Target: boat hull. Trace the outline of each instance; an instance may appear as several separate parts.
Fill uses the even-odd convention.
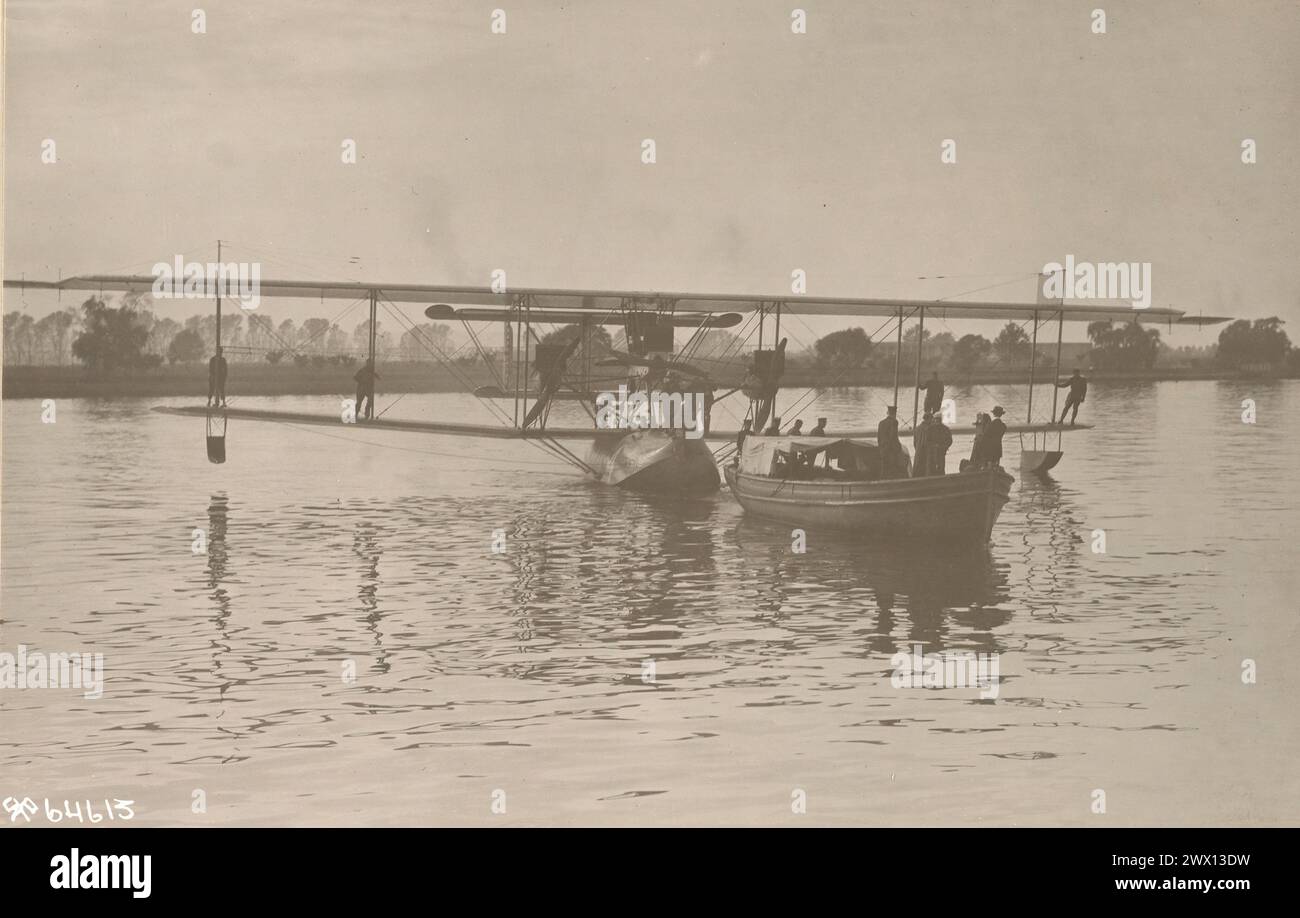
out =
[[[728,485],[745,512],[800,527],[848,530],[870,537],[987,542],[1002,508],[1008,499],[1013,478],[1000,468],[920,478],[873,481],[798,481],[768,478],[744,473],[729,465],[725,471]]]
[[[601,482],[634,491],[665,497],[695,497],[713,493],[720,489],[721,481],[713,455],[703,439],[690,439],[679,433],[656,429],[597,435],[585,460]]]

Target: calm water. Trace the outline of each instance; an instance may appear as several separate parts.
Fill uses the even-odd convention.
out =
[[[527,444],[231,421],[227,465],[206,463],[202,421],[153,414],[150,401],[59,401],[55,425],[41,424],[39,401],[4,401],[1,651],[102,651],[108,680],[102,699],[63,689],[0,690],[0,797],[134,799],[138,824],[680,823],[701,824],[1293,824],[1300,820],[1296,535],[1300,530],[1297,382],[1096,385],[1080,415],[1100,428],[1068,435],[1054,481],[1019,480],[986,552],[893,552],[811,532],[806,555],[791,552],[790,530],[745,518],[727,492],[697,503],[663,504],[585,483]],[[890,656],[916,642],[928,652],[973,650],[1000,654],[999,697],[981,701],[977,689],[893,689]],[[875,424],[885,392],[829,391],[802,417],[831,416],[831,426]],[[387,416],[486,418],[472,398],[408,394]],[[962,420],[999,400],[1022,419],[1024,390],[954,390]],[[337,411],[337,399],[240,399],[231,404]],[[1242,399],[1256,400],[1258,424],[1240,422]],[[807,792],[807,815],[791,814],[793,790]],[[1242,684],[1243,658],[1257,663],[1258,684]],[[1106,815],[1090,812],[1094,788],[1106,791]],[[207,531],[207,553],[191,552],[193,529]],[[507,552],[489,551],[496,528],[507,530]],[[191,813],[194,790],[205,791],[207,813]],[[506,813],[490,812],[495,790],[505,791]],[[1106,554],[1092,551],[1096,529],[1105,530]],[[655,661],[656,682],[641,680],[646,660]]]

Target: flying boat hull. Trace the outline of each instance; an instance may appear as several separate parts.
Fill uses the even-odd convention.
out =
[[[703,439],[690,439],[677,432],[659,429],[646,429],[627,432],[602,433],[596,436],[585,461],[602,483],[661,497],[692,497],[710,494],[720,489],[721,481],[713,455]]]

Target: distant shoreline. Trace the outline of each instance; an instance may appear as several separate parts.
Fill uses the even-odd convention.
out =
[[[172,365],[127,375],[93,376],[80,366],[16,366],[3,368],[3,399],[74,398],[207,397],[207,373],[205,364]],[[230,363],[227,392],[231,396],[352,395],[355,386],[352,377],[357,367],[335,366],[323,367]],[[380,379],[377,391],[391,393],[465,392],[476,387],[496,384],[496,378],[482,366],[458,367],[456,374],[441,366],[424,363],[379,364]],[[1264,375],[1198,368],[1160,368],[1149,371],[1085,371],[1090,380],[1098,382],[1161,381],[1222,381],[1297,378],[1296,372]],[[783,388],[893,386],[893,374],[861,370],[845,373],[828,386],[828,373],[790,367],[782,381]],[[948,387],[1026,383],[1030,375],[1026,369],[985,371],[966,376],[939,374]],[[721,390],[740,386],[740,378],[732,372],[720,376],[716,383]],[[1039,369],[1034,375],[1037,384],[1051,382],[1054,374]],[[901,374],[900,387],[908,390],[914,383],[914,372]]]

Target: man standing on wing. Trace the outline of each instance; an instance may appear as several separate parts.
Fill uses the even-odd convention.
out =
[[[1058,388],[1070,388],[1058,425],[1063,425],[1066,413],[1071,411],[1071,426],[1075,425],[1079,406],[1084,402],[1087,393],[1088,383],[1086,378],[1081,375],[1080,371],[1076,369],[1070,379],[1057,384]]]

